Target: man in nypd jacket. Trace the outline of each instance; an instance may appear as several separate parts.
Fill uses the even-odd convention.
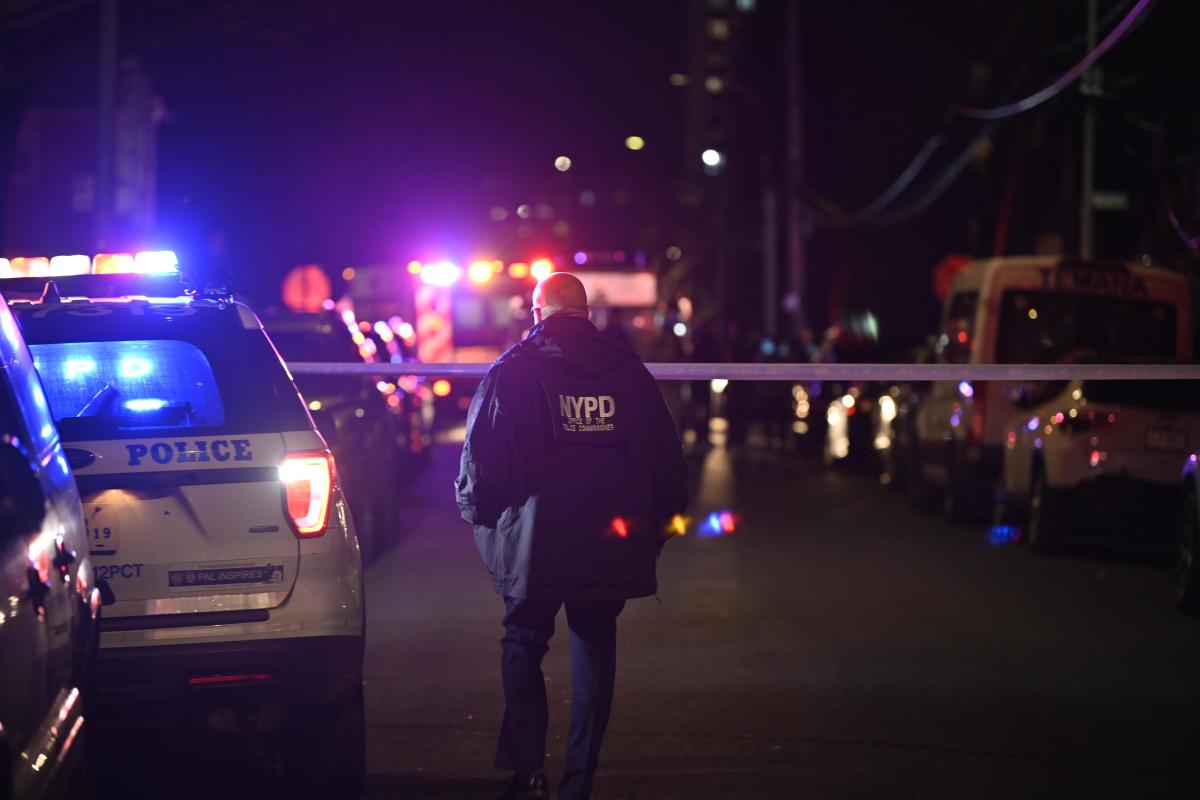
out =
[[[506,705],[495,765],[515,773],[504,798],[546,798],[544,763],[548,710],[541,665],[559,608],[566,605],[575,685],[560,798],[589,798],[601,743],[611,709],[615,672],[616,618],[627,600],[657,593],[655,563],[672,516],[684,510],[688,497],[686,469],[672,417],[652,376],[625,343],[601,335],[590,321],[584,285],[569,273],[555,273],[539,284],[533,293],[535,325],[526,340],[507,351],[490,368],[471,404],[456,493],[462,519],[473,524],[477,547],[506,606],[501,664]]]

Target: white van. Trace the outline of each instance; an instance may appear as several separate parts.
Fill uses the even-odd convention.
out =
[[[942,328],[935,347],[939,363],[979,364],[1120,363],[1166,362],[1191,359],[1193,311],[1189,286],[1182,275],[1140,264],[1108,264],[1065,261],[1055,256],[993,258],[974,262],[956,276],[945,303]],[[991,505],[1001,487],[1012,419],[1023,414],[1046,398],[1037,384],[1004,381],[934,383],[915,413],[912,479],[917,496],[941,494],[950,517],[964,519]]]

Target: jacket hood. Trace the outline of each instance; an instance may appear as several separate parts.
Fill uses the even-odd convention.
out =
[[[636,354],[624,343],[600,333],[590,321],[581,317],[563,316],[552,316],[532,328],[527,338],[500,358],[505,359],[519,352],[544,364],[568,372],[580,372],[590,375],[605,375],[619,370],[638,360]]]

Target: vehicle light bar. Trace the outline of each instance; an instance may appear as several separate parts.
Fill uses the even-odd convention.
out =
[[[26,257],[0,258],[0,278],[24,278],[127,274],[156,275],[178,273],[178,259],[173,250],[97,254],[93,256],[81,255],[59,255],[51,258],[41,257]]]
[[[296,534],[302,538],[314,538],[323,535],[327,526],[333,488],[334,464],[332,455],[327,451],[314,451],[286,455],[279,467],[279,476],[283,489],[285,510]]]

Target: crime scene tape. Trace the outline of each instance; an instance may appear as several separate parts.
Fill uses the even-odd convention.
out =
[[[1123,380],[1200,380],[1200,364],[928,364],[885,364],[848,363],[826,364],[693,363],[646,363],[647,368],[656,379],[663,380],[808,381],[963,381]],[[442,363],[360,364],[313,362],[290,362],[287,367],[296,375],[482,377],[492,365],[487,363]]]

